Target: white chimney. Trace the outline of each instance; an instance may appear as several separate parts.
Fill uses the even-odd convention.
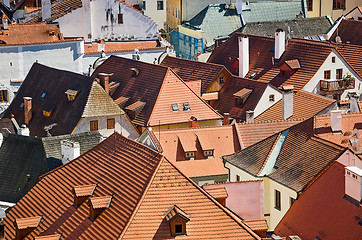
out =
[[[2,18],[3,29],[6,30],[8,30],[8,19],[6,18]]]
[[[253,123],[254,121],[254,111],[250,110],[246,111],[246,122],[249,123]]]
[[[30,136],[30,131],[28,127],[24,124],[18,129],[18,135],[26,136]]]
[[[10,0],[3,0],[3,4],[10,9]]]
[[[275,33],[275,41],[274,58],[277,60],[279,60],[284,52],[285,50],[285,32],[281,29],[277,29],[277,31]]]
[[[342,130],[342,110],[332,110],[330,116],[330,123],[332,131],[333,132],[341,132]]]
[[[80,146],[78,142],[74,142],[69,140],[62,140],[61,143],[61,153],[63,157],[62,158],[62,163],[65,164],[80,156]]]
[[[354,199],[360,202],[362,198],[362,171],[359,167],[353,166],[348,166],[350,167],[345,167],[345,194]]]
[[[282,95],[282,110],[283,120],[286,120],[293,115],[293,91],[294,87],[291,85],[286,85],[282,87],[283,92]]]
[[[42,14],[42,20],[43,22],[47,19],[51,17],[51,0],[42,0],[41,5],[42,3],[42,10],[41,8]]]
[[[239,37],[239,60],[239,77],[245,77],[249,71],[249,41],[248,37],[244,36],[245,37]]]
[[[0,148],[2,146],[3,140],[3,135],[4,134],[0,133]]]

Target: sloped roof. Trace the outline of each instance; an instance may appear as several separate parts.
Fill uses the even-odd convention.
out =
[[[137,115],[133,121],[137,125],[143,126],[152,125],[182,123],[188,122],[191,116],[195,116],[198,120],[221,119],[222,117],[217,113],[188,87],[185,83],[168,68],[163,66],[133,60],[115,56],[111,56],[102,64],[97,68],[93,75],[95,78],[100,73],[114,73],[110,78],[110,82],[120,83],[111,97],[118,100],[121,96],[129,98],[125,107],[129,106],[138,101],[141,101],[146,103],[141,112]],[[174,113],[170,105],[174,103],[178,104],[180,111]],[[189,102],[190,107],[190,111],[183,111],[182,103]],[[130,68],[134,68],[139,71],[138,75],[134,77],[134,73]]]
[[[245,123],[236,123],[235,125],[238,136],[238,138],[243,149],[256,143],[277,133],[303,121],[302,119],[295,119],[291,120],[264,121],[249,123],[243,122]]]
[[[341,39],[343,44],[349,42],[350,44],[362,46],[362,21],[356,20],[342,19],[336,30],[335,30],[333,34],[330,38],[330,40],[334,42],[336,41],[336,37],[339,36]]]
[[[38,228],[43,230],[40,235],[61,234],[64,239],[161,239],[171,238],[169,224],[164,220],[164,216],[173,205],[177,205],[181,209],[189,216],[190,220],[187,225],[188,230],[187,239],[202,238],[211,238],[217,235],[219,239],[261,239],[228,210],[220,205],[188,178],[181,173],[166,159],[160,154],[141,144],[115,133],[98,145],[80,157],[44,176],[38,184],[7,214],[5,232],[7,237],[14,238],[15,230],[12,223],[18,218],[27,217],[41,214],[44,220],[40,221]],[[93,222],[89,218],[89,207],[87,203],[82,203],[78,208],[74,208],[72,190],[75,185],[90,184],[97,182],[93,197],[112,195],[112,201],[107,210],[103,211]],[[32,239],[40,233],[36,230],[30,233],[25,239]]]
[[[350,65],[357,73],[362,79],[362,61],[359,60],[361,55],[362,55],[362,43],[361,45],[345,44],[340,44],[336,45],[336,47],[337,50],[342,56]]]
[[[203,38],[205,39],[205,45],[210,46],[214,44],[214,38],[228,35],[236,30],[242,26],[241,16],[237,14],[237,10],[227,7],[227,4],[210,4],[189,21],[185,24],[182,25],[186,27],[190,26],[191,29],[199,29],[204,32]]]
[[[273,37],[275,36],[275,29],[283,29],[286,33],[288,25],[290,28],[290,36],[293,37],[302,38],[308,36],[316,35],[325,34],[332,25],[330,18],[325,16],[321,16],[323,17],[303,18],[284,20],[271,21],[257,22],[248,22],[245,26],[237,31],[245,34],[262,35],[262,36]]]
[[[159,140],[162,147],[164,156],[185,174],[186,176],[191,177],[207,176],[227,174],[220,157],[227,154],[231,154],[240,149],[235,130],[231,124],[226,126],[219,126],[192,128],[173,129],[157,131],[156,127],[154,130],[155,135]],[[196,150],[195,160],[185,160],[185,156],[183,146],[183,144],[191,145],[192,149]],[[203,150],[214,150],[214,158],[205,158]],[[206,145],[208,149],[202,149],[203,139],[207,140]]]
[[[222,114],[226,113],[230,113],[230,116],[239,119],[245,119],[245,112],[249,110],[254,110],[263,94],[268,85],[266,82],[232,76],[225,83],[219,94],[219,100],[212,106],[219,111],[218,112]],[[235,106],[235,98],[234,94],[238,92],[243,89],[252,90],[246,101],[242,107],[238,106]]]
[[[347,149],[340,146],[313,136],[313,118],[312,118],[289,128],[280,153],[276,161],[273,172],[266,176],[296,191],[301,191],[326,167],[339,158],[339,156]],[[256,176],[260,174],[270,154],[279,138],[280,132],[270,137],[238,152],[232,155],[222,157],[227,161],[236,166]]]
[[[1,119],[0,120],[0,133],[1,133],[6,136],[7,135],[10,133],[15,133],[14,127],[12,123],[10,118],[3,118]]]
[[[299,15],[301,12],[304,16],[305,9],[304,8],[303,1],[297,0],[290,1],[261,1],[251,2],[253,1],[248,2],[250,9],[242,12],[242,18],[245,23],[254,22],[276,21],[279,20],[292,20],[296,18],[296,15]]]
[[[45,153],[40,139],[12,134],[5,138],[0,150],[0,201],[4,201],[14,203],[18,202],[38,181],[38,177],[49,171],[48,162],[45,156]],[[27,174],[31,174],[28,181]]]
[[[357,206],[344,199],[345,193],[345,166],[339,162],[335,162],[313,183],[299,197],[293,204],[276,228],[274,233],[284,236],[297,235],[306,239],[314,239],[318,237],[321,239],[359,239],[362,233],[361,225],[359,224],[362,213],[362,205]]]
[[[186,84],[191,81],[201,81],[201,93],[205,93],[210,86],[213,81],[214,81],[224,68],[223,65],[207,63],[179,58],[168,56],[162,61],[161,65],[171,68],[182,80],[186,82]]]
[[[165,47],[157,47],[157,42],[153,40],[151,41],[143,41],[121,42],[105,42],[104,45],[105,47],[104,52],[107,53],[128,52],[132,52],[136,49],[143,51],[150,50],[165,49]],[[87,43],[84,45],[85,55],[89,55],[100,54],[102,53],[102,51],[98,51],[98,43]]]
[[[261,80],[268,82],[272,85],[279,88],[283,85],[293,85],[295,90],[299,90],[303,88],[315,74],[319,69],[322,64],[333,50],[334,46],[321,42],[294,38],[289,40],[284,53],[279,61],[274,65],[272,65],[272,58],[274,55],[274,38],[251,35],[247,35],[249,38],[249,55],[250,59],[249,68],[249,72],[246,76],[247,79],[250,75],[256,72],[256,74],[252,79]],[[238,74],[233,71],[232,64],[239,56],[238,37],[244,36],[245,34],[235,33],[232,37],[215,49],[208,60],[210,62],[224,65],[227,69],[235,74]],[[281,71],[277,68],[286,61],[295,59],[298,59],[301,66],[302,67],[288,77],[278,75]]]
[[[267,231],[268,229],[267,223],[265,219],[262,219],[258,220],[244,220],[244,223],[248,225],[253,231],[263,230]]]
[[[20,105],[24,102],[23,97],[32,97],[32,118],[28,125],[31,136],[37,136],[39,137],[48,136],[43,127],[56,124],[49,132],[54,136],[72,133],[82,116],[93,84],[93,78],[71,72],[52,68],[36,63],[34,63],[21,86],[16,96],[5,113],[3,117],[10,117],[13,113],[16,120],[20,125],[24,123],[24,112]],[[79,90],[74,101],[68,101],[65,92],[69,89]],[[56,106],[49,117],[43,117],[42,108],[47,105]],[[40,99],[44,92],[46,94],[44,100]]]
[[[225,187],[221,187],[217,188],[207,189],[206,190],[210,195],[216,199],[219,198],[227,198],[228,195],[226,190]]]
[[[307,119],[312,117],[316,115],[324,110],[336,102],[335,100],[331,99],[318,95],[306,92],[306,91],[301,90],[293,94],[293,115],[287,119],[290,120]],[[270,121],[283,120],[283,100],[281,99],[271,107],[255,118],[256,121]]]

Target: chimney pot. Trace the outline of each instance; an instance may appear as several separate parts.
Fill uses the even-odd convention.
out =
[[[223,124],[224,125],[230,125],[230,114],[228,113],[224,113]]]
[[[254,111],[250,110],[246,111],[246,122],[249,123],[253,123],[254,121]]]
[[[275,33],[275,39],[274,56],[275,60],[279,60],[283,54],[285,50],[285,32],[281,29],[277,29],[277,31]]]
[[[24,101],[24,122],[27,126],[28,125],[32,117],[32,98],[30,97],[23,97]]]
[[[245,77],[249,71],[249,41],[248,37],[244,36],[245,37],[240,37],[238,38],[239,44],[239,77]]]

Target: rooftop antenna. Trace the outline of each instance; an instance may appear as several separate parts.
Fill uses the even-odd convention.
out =
[[[44,127],[44,130],[47,132],[47,136],[50,137],[51,137],[51,135],[49,131],[55,126],[58,124],[56,123],[54,123],[50,125]]]

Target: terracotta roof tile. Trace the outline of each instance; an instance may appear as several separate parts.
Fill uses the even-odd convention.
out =
[[[15,219],[15,223],[18,229],[37,228],[42,218],[41,216],[35,216],[33,217],[19,218]]]
[[[35,237],[35,240],[59,240],[61,238],[61,234],[55,234],[51,235],[39,236]]]
[[[82,185],[74,186],[73,190],[74,190],[76,196],[79,197],[85,196],[89,196],[93,195],[94,190],[95,192],[96,184],[91,184],[89,185]]]
[[[165,215],[166,222],[167,221],[169,221],[173,219],[176,215],[180,215],[181,216],[188,221],[189,221],[188,215],[178,207],[175,204]]]
[[[351,44],[358,45],[362,46],[362,22],[357,20],[342,19],[340,23],[337,28],[339,30],[335,30],[333,34],[329,39],[334,42],[336,41],[337,34],[341,39],[343,43],[347,43],[348,42]]]
[[[209,88],[211,84],[218,76],[224,68],[225,66],[216,64],[201,62],[168,56],[162,61],[161,65],[169,67],[175,71],[177,75],[181,77],[187,84],[191,81],[197,81],[201,80],[201,93],[205,93],[208,88]]]
[[[261,239],[253,232],[237,217],[210,197],[207,193],[198,187],[195,183],[185,176],[160,154],[141,144],[115,133],[101,143],[78,158],[44,176],[38,184],[20,201],[13,207],[7,215],[5,229],[5,235],[11,239],[15,237],[15,230],[12,223],[16,218],[22,218],[42,213],[43,219],[37,228],[42,229],[42,235],[61,234],[63,239],[164,239],[171,238],[169,224],[165,220],[165,214],[175,205],[187,214],[190,220],[187,224],[187,235],[181,238],[186,239]],[[97,187],[94,193],[94,197],[108,196],[108,202],[112,194],[112,202],[107,210],[102,212],[94,222],[89,219],[89,204],[82,203],[78,208],[74,208],[71,190],[74,185],[88,184],[93,181],[97,181]],[[40,231],[32,231],[24,239],[33,239],[39,235]]]
[[[99,197],[91,197],[90,199],[90,203],[94,209],[103,208],[109,208],[110,204],[111,204],[112,196],[103,196]]]
[[[249,72],[245,77],[249,77],[256,72],[256,74],[252,79],[265,81],[278,88],[285,84],[290,84],[294,86],[296,90],[302,89],[309,80],[313,77],[327,57],[332,51],[335,48],[325,43],[314,41],[294,38],[289,40],[284,53],[279,61],[273,66],[272,63],[272,58],[274,55],[274,38],[251,35],[247,35],[249,38],[249,51],[250,55],[249,64]],[[235,74],[237,74],[233,69],[232,65],[234,61],[238,59],[238,37],[244,36],[246,34],[235,33],[231,38],[214,50],[207,62],[210,62],[224,65],[227,69]],[[279,75],[280,71],[277,67],[284,63],[286,61],[294,60],[298,59],[301,67],[289,77],[281,76]]]
[[[244,223],[248,225],[253,231],[264,230],[266,231],[268,228],[267,223],[265,219],[262,219],[258,220],[244,220]]]
[[[228,195],[226,190],[225,187],[219,187],[221,188],[206,189],[206,190],[210,195],[216,199],[221,198],[227,198]]]
[[[303,119],[295,119],[297,120],[275,121],[269,121],[249,123],[237,123],[235,124],[238,135],[239,140],[243,148],[248,147],[264,139],[290,127],[301,122]]]
[[[136,49],[141,50],[139,51],[154,50],[161,50],[166,48],[164,47],[157,47],[157,42],[155,41],[134,41],[130,42],[105,42],[104,45],[105,46],[104,51],[106,53],[128,52],[132,52]],[[98,51],[98,43],[93,43],[89,44],[89,43],[84,45],[85,55],[90,55],[101,54],[102,52],[103,51]]]
[[[293,60],[286,60],[285,62],[291,69],[296,70],[294,69],[299,69],[301,67],[299,61],[300,60],[295,59]]]
[[[362,62],[359,60],[361,55],[362,55],[362,43],[361,45],[343,44],[338,44],[337,49],[337,50],[342,56],[350,65],[362,79]]]
[[[358,207],[344,199],[345,193],[345,166],[339,162],[335,162],[312,184],[298,198],[275,229],[275,233],[279,235],[286,236],[297,235],[304,239],[314,239],[317,237],[321,239],[359,239],[362,233],[362,230],[359,221],[362,215],[362,208],[361,203]]]
[[[225,126],[218,126],[208,127],[192,128],[174,129],[157,131],[157,128],[154,129],[155,136],[159,138],[165,157],[183,172],[186,176],[190,177],[207,176],[227,174],[227,170],[224,168],[223,163],[220,157],[227,154],[231,154],[240,149],[235,129],[232,125],[227,125]],[[191,144],[190,149],[195,150],[196,151],[195,160],[186,160],[181,141],[184,140],[185,144]],[[207,158],[204,157],[204,150],[214,150],[214,156]],[[201,141],[207,149],[203,149],[201,143],[198,141]]]
[[[254,90],[245,88],[242,89],[232,95],[240,98],[241,98],[249,96],[252,92]]]
[[[197,136],[192,132],[188,132],[188,133],[181,135],[178,136],[178,138],[181,144],[184,151],[187,152],[197,151],[196,144],[197,140]]]
[[[290,120],[306,119],[312,117],[316,115],[335,103],[335,100],[334,100],[307,92],[302,90],[294,93],[293,100],[293,115],[287,119]],[[282,103],[283,100],[280,100],[271,107],[255,118],[256,121],[268,121],[283,120]]]
[[[145,106],[146,104],[147,103],[140,101],[138,101],[130,105],[125,108],[127,110],[133,111]]]
[[[214,119],[222,119],[222,116],[213,109],[197,95],[177,76],[168,68],[162,66],[124,58],[120,57],[112,56],[97,68],[93,75],[95,77],[100,73],[115,73],[110,78],[110,82],[120,82],[119,86],[112,95],[112,98],[117,100],[121,97],[125,97],[129,98],[125,105],[126,108],[139,100],[146,103],[141,112],[137,115],[133,121],[136,125],[143,126],[150,126],[180,123],[188,123],[190,117],[194,116],[200,121]],[[190,110],[183,112],[182,103],[189,102]],[[178,104],[180,111],[174,112],[171,107],[173,103]],[[136,68],[140,73],[135,77],[130,68]]]

